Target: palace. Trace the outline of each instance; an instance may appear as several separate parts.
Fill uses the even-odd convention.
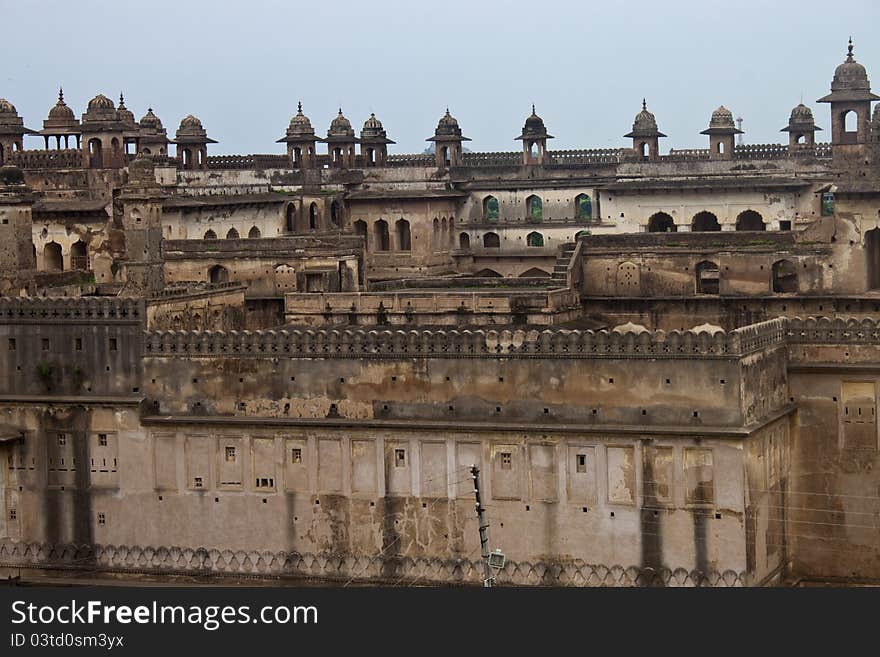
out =
[[[740,586],[880,580],[880,438],[876,418],[880,359],[880,107],[851,43],[826,96],[829,143],[817,143],[813,110],[801,103],[789,113],[786,144],[738,145],[734,114],[722,105],[708,119],[708,148],[662,151],[659,124],[644,100],[620,149],[550,150],[548,128],[532,106],[512,152],[469,152],[462,128],[447,108],[429,139],[434,154],[395,154],[383,123],[371,113],[358,134],[340,109],[322,137],[299,105],[273,154],[210,156],[213,140],[198,117],[183,117],[172,139],[152,107],[138,121],[125,104],[97,94],[78,120],[60,92],[40,130],[28,128],[10,101],[0,100],[0,572],[28,579],[67,573],[124,576],[222,576],[396,585],[478,583],[483,576],[470,466],[479,466],[492,546],[507,554],[499,585]],[[25,150],[25,137],[44,146]]]

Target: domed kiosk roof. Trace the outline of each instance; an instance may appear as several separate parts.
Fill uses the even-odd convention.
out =
[[[831,93],[821,98],[816,102],[839,102],[873,100],[880,100],[880,96],[871,93],[869,81],[865,67],[856,61],[853,55],[853,45],[851,37],[848,44],[848,51],[845,61],[836,67],[831,87]]]

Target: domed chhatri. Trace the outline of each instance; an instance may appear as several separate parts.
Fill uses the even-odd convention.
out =
[[[4,157],[15,150],[23,150],[23,134],[40,134],[23,126],[23,120],[18,114],[14,105],[6,99],[0,99],[0,166],[4,161]]]
[[[131,129],[136,129],[137,126],[134,115],[124,104],[124,98],[122,93],[120,93],[119,102],[117,109],[119,120]]]
[[[811,109],[802,103],[800,103],[792,109],[790,116],[788,125],[780,130],[789,133],[789,147],[794,149],[806,147],[811,147],[815,145],[815,132],[823,129],[815,125],[813,114]]]
[[[532,103],[532,112],[526,119],[521,134],[514,139],[522,141],[523,149],[523,164],[527,165],[532,164],[543,164],[547,162],[548,158],[546,140],[554,137],[547,132],[543,119],[536,114],[535,105]]]
[[[646,100],[643,97],[642,110],[635,116],[631,132],[623,136],[633,139],[633,150],[643,159],[654,161],[659,158],[659,138],[667,136],[659,131],[655,116],[647,108]]]
[[[141,119],[139,123],[138,140],[138,149],[140,154],[153,155],[158,155],[162,156],[167,155],[167,132],[158,116],[155,115],[151,107]]]
[[[177,154],[184,169],[207,169],[207,144],[218,142],[208,137],[200,119],[191,114],[183,118],[176,133],[175,139],[169,142],[177,145]]]
[[[291,118],[287,132],[290,135],[310,135],[314,136],[314,129],[308,117],[303,114],[302,107],[302,103],[298,101],[298,112]]]
[[[865,67],[856,61],[853,52],[853,43],[850,37],[846,58],[844,62],[836,67],[831,86],[831,93],[821,98],[816,102],[831,103],[831,142],[837,146],[833,151],[834,159],[853,157],[853,162],[863,161],[863,154],[858,150],[869,141],[869,125],[871,117],[871,102],[880,100],[880,96],[871,93],[869,80]],[[854,127],[847,127],[847,119],[852,114],[856,119]]]
[[[160,130],[163,129],[163,125],[160,119],[153,112],[152,108],[148,108],[147,113],[140,120],[139,124],[142,129]]]
[[[340,108],[336,117],[332,120],[327,134],[329,139],[334,137],[347,139],[354,138],[355,133],[350,122],[343,114],[341,108]]]
[[[275,141],[278,143],[286,143],[288,155],[294,168],[299,169],[306,169],[313,168],[317,163],[315,146],[318,139],[310,120],[303,112],[302,103],[298,101],[296,114],[292,117],[286,130],[285,136]]]
[[[744,132],[736,128],[732,112],[721,104],[712,114],[708,128],[699,134],[710,136],[710,159],[729,160],[733,158],[735,136]]]
[[[447,106],[445,114],[439,119],[434,135],[425,141],[435,142],[435,162],[439,169],[451,166],[459,166],[463,163],[462,150],[462,142],[471,140],[462,135],[462,131],[457,120],[451,114]]]
[[[14,105],[6,99],[0,98],[0,115],[17,115],[17,111]]]
[[[396,143],[387,138],[387,134],[380,120],[372,112],[370,116],[364,123],[360,134],[361,154],[365,166],[384,166],[387,162],[387,145]]]
[[[51,137],[55,137],[56,147],[60,149],[63,137],[65,149],[70,147],[70,137],[75,137],[75,146],[79,149],[80,139],[80,125],[74,114],[73,110],[65,103],[63,96],[63,89],[59,88],[58,101],[49,111],[48,116],[43,122],[43,128],[39,133],[44,137],[46,150],[49,150],[49,141]]]
[[[112,100],[102,94],[99,94],[89,101],[87,108],[87,112],[115,110],[115,106]]]

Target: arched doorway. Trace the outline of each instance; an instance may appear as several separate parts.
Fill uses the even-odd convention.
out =
[[[539,232],[535,231],[527,234],[527,246],[532,247],[544,247],[544,236]]]
[[[796,293],[798,290],[797,271],[794,263],[788,260],[783,259],[773,263],[772,268],[772,288],[774,293]]]
[[[502,275],[496,271],[491,269],[484,269],[475,273],[474,276],[480,278],[491,278],[502,277]]]
[[[468,233],[461,233],[459,236],[459,248],[462,250],[470,250],[470,239]]]
[[[287,205],[285,213],[285,219],[286,231],[289,233],[296,233],[296,209],[294,204],[291,203]]]
[[[552,275],[548,272],[539,268],[531,268],[520,274],[520,278],[550,278]]]
[[[79,240],[71,246],[71,268],[75,270],[88,270],[89,266],[87,245],[83,241]]]
[[[63,271],[63,258],[61,245],[53,241],[46,244],[44,248],[43,257],[44,270],[49,271]]]
[[[239,239],[239,235],[238,231],[234,228],[230,228],[227,233],[226,235],[226,239]]]
[[[406,220],[402,218],[396,221],[395,225],[397,241],[397,249],[401,251],[411,251],[411,242],[410,223]]]
[[[648,223],[648,232],[677,232],[677,227],[672,217],[668,214],[664,212],[658,212],[651,216]]]
[[[229,278],[228,270],[224,267],[220,265],[215,265],[209,269],[209,281],[215,284],[228,282]]]
[[[354,221],[354,233],[364,238],[365,246],[366,248],[367,234],[367,225],[365,221],[361,220]]]
[[[710,261],[703,261],[698,263],[695,269],[696,275],[696,294],[719,294],[720,284],[720,276],[718,264]]]
[[[880,228],[875,228],[865,232],[865,249],[867,261],[867,289],[870,290],[880,289]]]
[[[313,202],[310,204],[309,211],[309,230],[316,230],[318,226],[318,213],[317,204]]]
[[[735,229],[738,231],[763,231],[767,228],[762,217],[758,212],[751,210],[745,210],[737,216]]]
[[[205,232],[204,237],[205,240],[212,240],[217,239],[216,233],[211,229],[210,229]]]
[[[376,251],[390,251],[390,239],[388,223],[383,218],[374,223],[374,243]]]
[[[97,138],[93,138],[88,141],[89,164],[90,168],[103,168],[103,153],[101,140]]]
[[[590,196],[586,194],[579,194],[575,199],[575,203],[576,217],[579,219],[592,219],[592,204]]]
[[[334,227],[340,227],[340,221],[341,211],[339,202],[334,200],[331,204],[331,222]]]
[[[488,232],[483,237],[483,248],[500,248],[500,239],[498,234],[493,232]]]
[[[257,239],[261,237],[261,232],[258,227],[254,226],[249,230],[248,237],[250,239]]]
[[[532,195],[526,198],[526,206],[528,214],[527,219],[536,222],[540,222],[543,217],[542,202],[541,198],[535,195]]]
[[[484,198],[483,203],[483,218],[487,221],[497,221],[499,218],[499,203],[496,197],[490,195]]]
[[[720,231],[721,228],[717,218],[713,213],[706,211],[702,211],[695,215],[692,221],[692,232],[703,232]]]

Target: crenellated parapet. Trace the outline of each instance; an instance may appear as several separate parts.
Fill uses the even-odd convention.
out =
[[[560,329],[539,331],[511,330],[419,330],[403,331],[364,329],[340,330],[303,330],[297,329],[250,331],[151,331],[144,335],[144,355],[158,357],[351,358],[369,359],[425,357],[438,358],[550,358],[577,359],[608,358],[733,358],[785,343],[786,319],[779,318],[730,332],[659,331],[651,332],[585,331]]]
[[[76,323],[80,324],[117,322],[122,323],[140,323],[145,316],[144,301],[136,298],[104,297],[54,298],[15,298],[5,297],[0,299],[0,324],[55,323]]]
[[[74,169],[82,167],[82,151],[77,149],[63,149],[59,150],[26,150],[13,152],[9,158],[11,163],[23,169]]]
[[[793,344],[844,344],[880,346],[880,320],[869,318],[859,319],[847,318],[808,317],[810,318],[793,318],[789,320],[787,331],[787,340]]]

